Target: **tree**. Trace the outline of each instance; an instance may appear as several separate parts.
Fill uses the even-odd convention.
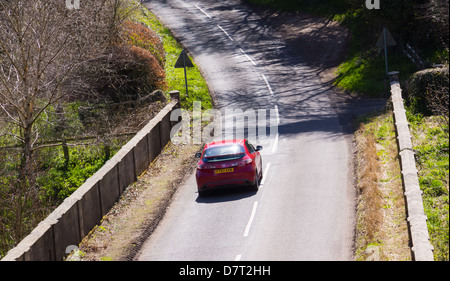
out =
[[[431,24],[431,26],[436,34],[437,39],[441,41],[446,49],[448,50],[449,46],[449,0],[430,0],[425,7],[425,17]]]
[[[18,206],[14,211],[18,226],[22,223],[26,211],[33,211],[28,204],[37,198],[36,177],[36,169],[33,157],[35,151],[46,146],[38,144],[43,135],[36,124],[45,112],[64,100],[73,90],[65,85],[79,74],[77,70],[90,61],[106,55],[105,50],[119,38],[121,22],[125,17],[123,11],[127,7],[122,0],[98,0],[82,1],[81,9],[68,9],[65,1],[55,0],[0,0],[0,117],[3,117],[4,123],[0,123],[0,137],[5,136],[15,139],[21,146],[17,179],[11,187],[10,194],[14,194]],[[25,233],[19,227],[16,238],[19,239]]]

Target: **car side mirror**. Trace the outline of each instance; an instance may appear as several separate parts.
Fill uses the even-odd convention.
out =
[[[197,152],[195,155],[196,158],[201,158],[202,153],[201,152]]]
[[[263,146],[259,145],[258,145],[255,150],[256,151],[261,151],[263,148]]]

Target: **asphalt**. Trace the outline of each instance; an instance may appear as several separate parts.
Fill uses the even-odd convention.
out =
[[[353,238],[355,225],[355,191],[352,173],[352,132],[343,108],[339,108],[331,97],[332,87],[318,78],[317,71],[288,47],[281,34],[274,31],[263,18],[236,0],[222,1],[153,0],[145,4],[174,34],[187,50],[201,70],[215,99],[217,109],[250,110],[265,112],[268,117],[271,113],[277,125],[270,136],[270,141],[257,135],[249,135],[265,146],[262,153],[265,176],[259,191],[255,192],[242,188],[218,191],[206,197],[198,197],[194,173],[179,188],[165,216],[144,245],[136,259],[145,260],[352,260]]]

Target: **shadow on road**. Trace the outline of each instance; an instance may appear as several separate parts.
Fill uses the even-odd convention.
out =
[[[208,204],[215,203],[219,203],[240,200],[246,198],[251,197],[257,194],[257,192],[250,190],[250,187],[244,186],[232,186],[228,187],[215,190],[211,190],[201,197],[199,195],[196,200],[197,203],[204,203]]]

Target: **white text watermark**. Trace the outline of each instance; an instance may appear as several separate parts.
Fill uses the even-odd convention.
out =
[[[264,145],[270,145],[274,143],[278,135],[279,116],[277,108],[269,109],[249,109],[231,108],[227,107],[220,110],[216,109],[210,109],[202,112],[201,107],[201,102],[195,101],[193,104],[193,108],[192,112],[185,109],[176,109],[171,114],[170,121],[179,122],[172,127],[170,135],[172,143],[177,144],[198,144],[231,139],[247,139],[252,143]],[[204,127],[202,129],[202,122]]]
[[[70,10],[76,9],[80,9],[80,0],[66,0],[66,8]]]
[[[369,10],[376,9],[380,9],[380,0],[366,0],[365,4],[367,9],[371,9]]]

